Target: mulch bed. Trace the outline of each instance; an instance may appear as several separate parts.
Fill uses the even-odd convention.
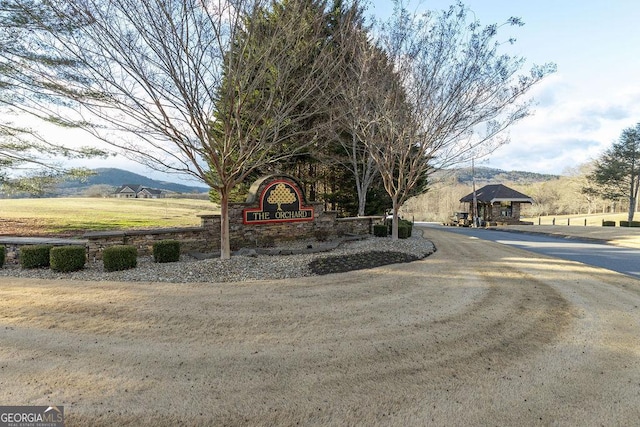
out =
[[[317,275],[322,275],[334,273],[339,273],[356,270],[372,268],[390,264],[411,262],[420,259],[420,257],[404,253],[398,252],[369,251],[369,252],[338,256],[329,256],[314,260],[309,265],[313,273]]]

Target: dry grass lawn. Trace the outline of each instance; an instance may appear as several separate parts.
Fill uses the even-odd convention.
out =
[[[80,235],[88,231],[118,230],[122,229],[197,226],[202,222],[197,215],[219,213],[219,207],[207,200],[167,198],[161,199],[82,198],[32,198],[30,199],[4,199],[0,205],[0,235],[23,236],[71,236]]]
[[[0,402],[10,404],[64,405],[67,426],[279,425],[634,425],[640,420],[640,281],[617,274],[431,229],[425,232],[439,250],[423,261],[363,271],[294,280],[219,284],[100,283],[28,280],[0,278]]]

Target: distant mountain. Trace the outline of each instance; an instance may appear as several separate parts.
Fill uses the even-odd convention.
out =
[[[470,168],[448,169],[442,170],[434,174],[434,178],[444,180],[454,180],[460,183],[467,184],[472,184],[474,176],[477,184],[490,184],[509,183],[528,184],[537,182],[541,182],[553,180],[560,178],[560,175],[543,174],[521,171],[506,171],[499,169],[484,167],[476,167],[474,171]]]
[[[67,181],[59,185],[60,193],[68,194],[75,191],[80,191],[94,185],[106,185],[116,187],[126,184],[138,184],[146,187],[168,191],[179,193],[201,193],[209,191],[207,187],[191,186],[164,181],[155,180],[139,174],[116,168],[99,168],[94,170],[96,174],[89,177],[84,180],[77,180]]]
[[[155,180],[139,174],[116,168],[100,168],[93,170],[96,174],[83,181],[77,180],[64,182],[59,186],[61,194],[79,193],[91,186],[98,185],[108,185],[114,187],[118,187],[125,184],[136,184],[152,188],[179,193],[203,193],[208,191],[207,187],[190,186],[164,181]],[[484,167],[476,167],[473,174],[470,168],[447,169],[436,172],[433,177],[432,181],[453,181],[464,184],[471,184],[474,176],[477,184],[482,185],[503,183],[510,183],[525,184],[548,181],[558,179],[559,175],[544,174],[522,171],[506,171],[499,169]]]

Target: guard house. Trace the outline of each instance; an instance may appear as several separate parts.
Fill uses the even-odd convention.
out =
[[[521,205],[524,203],[533,203],[533,199],[528,196],[501,184],[488,185],[476,190],[477,212],[482,224],[494,224],[507,225],[524,224],[520,220]],[[463,203],[468,203],[468,210],[471,217],[473,214],[473,205],[474,195],[473,192],[459,200]]]

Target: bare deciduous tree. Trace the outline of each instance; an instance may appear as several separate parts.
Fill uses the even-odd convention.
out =
[[[70,120],[81,124],[95,136],[120,149],[128,156],[154,169],[184,173],[204,182],[219,192],[221,203],[221,258],[230,257],[228,202],[230,191],[255,170],[299,153],[316,141],[322,129],[300,125],[331,106],[329,86],[336,65],[330,52],[335,49],[324,37],[324,17],[310,1],[221,0],[51,0],[47,4],[53,11],[69,20],[77,29],[70,35],[51,34],[61,55],[69,56],[81,65],[82,78],[69,82],[59,76],[48,75],[47,89],[77,101],[78,107]],[[28,0],[15,0],[27,6]]]
[[[5,192],[24,192],[32,194],[40,194],[61,179],[71,177],[83,177],[89,174],[89,170],[82,168],[68,168],[63,165],[61,159],[85,158],[107,155],[104,151],[89,147],[75,147],[53,142],[42,133],[38,133],[30,124],[38,121],[42,126],[49,115],[48,110],[51,105],[59,105],[57,98],[47,96],[46,91],[34,90],[38,82],[38,73],[31,72],[33,65],[37,64],[39,68],[47,68],[50,74],[56,73],[64,67],[68,73],[70,63],[69,59],[56,55],[47,46],[39,45],[37,36],[41,36],[43,31],[42,22],[52,31],[65,32],[72,30],[56,16],[47,14],[38,1],[31,0],[28,12],[12,0],[0,0],[0,113],[0,188]],[[24,123],[18,122],[21,117]]]
[[[435,169],[460,163],[489,152],[508,140],[500,135],[510,125],[528,115],[531,102],[523,99],[530,88],[555,69],[553,65],[534,67],[528,75],[517,75],[525,60],[498,53],[497,25],[482,27],[476,22],[467,22],[467,8],[460,3],[443,12],[412,15],[397,2],[394,16],[380,30],[378,40],[395,69],[388,86],[379,92],[381,104],[378,137],[367,140],[382,176],[386,190],[392,198],[394,217],[393,238],[397,238],[397,211],[420,181]],[[506,24],[521,25],[520,19],[512,18]]]

